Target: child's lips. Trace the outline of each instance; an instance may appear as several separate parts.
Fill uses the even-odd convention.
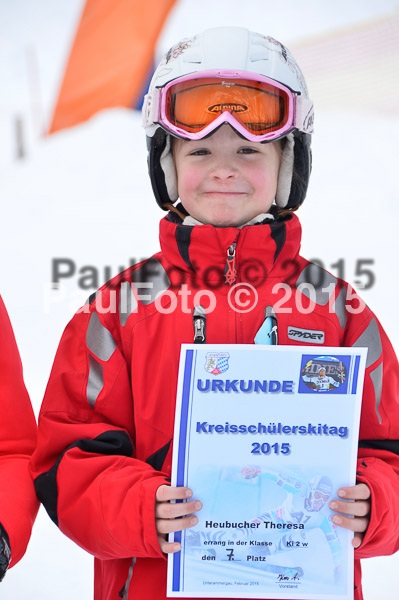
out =
[[[231,196],[236,196],[245,195],[249,192],[238,190],[206,190],[201,193],[206,196],[209,195],[224,197]]]

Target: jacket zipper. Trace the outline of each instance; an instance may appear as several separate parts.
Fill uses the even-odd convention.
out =
[[[234,240],[227,250],[227,255],[224,273],[224,280],[226,285],[230,286],[234,284],[237,280],[236,257],[236,249],[239,232],[238,232]]]
[[[206,311],[202,305],[195,305],[193,313],[194,337],[194,343],[199,343],[203,344],[206,343]]]
[[[236,251],[238,238],[241,231],[237,231],[236,235],[232,243],[227,249],[226,255],[226,260],[224,272],[224,281],[225,285],[230,287],[237,283],[237,278]],[[233,326],[235,343],[238,343],[238,325],[237,320],[239,316],[234,310],[232,315],[233,319]],[[229,297],[232,290],[231,288],[227,296]]]

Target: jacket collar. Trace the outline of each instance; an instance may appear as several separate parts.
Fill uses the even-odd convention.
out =
[[[239,281],[248,281],[254,285],[260,284],[267,277],[277,277],[287,270],[298,254],[300,249],[301,227],[298,219],[295,214],[289,214],[285,218],[245,227],[240,229],[233,227],[217,227],[210,225],[185,226],[175,213],[170,212],[160,223],[160,243],[164,256],[173,267],[200,278],[208,285],[224,283],[224,275],[228,253],[232,254],[232,245],[236,243],[235,250],[237,272]]]

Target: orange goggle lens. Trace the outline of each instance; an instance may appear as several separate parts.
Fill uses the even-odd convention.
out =
[[[289,96],[285,91],[265,82],[240,79],[229,80],[229,79],[204,78],[184,81],[171,86],[167,93],[165,112],[167,118],[172,125],[179,127],[191,133],[196,133],[202,130],[224,112],[228,112],[250,132],[256,135],[264,135],[280,129],[287,123],[289,112]]]

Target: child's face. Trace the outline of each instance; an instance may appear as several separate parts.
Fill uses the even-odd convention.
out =
[[[268,212],[275,198],[281,153],[278,142],[263,144],[247,141],[239,137],[230,126],[224,125],[207,139],[196,141],[187,141],[175,139],[173,143],[173,154],[177,170],[178,190],[181,202],[190,215],[201,222],[221,226],[237,226],[242,225],[262,213]]]

